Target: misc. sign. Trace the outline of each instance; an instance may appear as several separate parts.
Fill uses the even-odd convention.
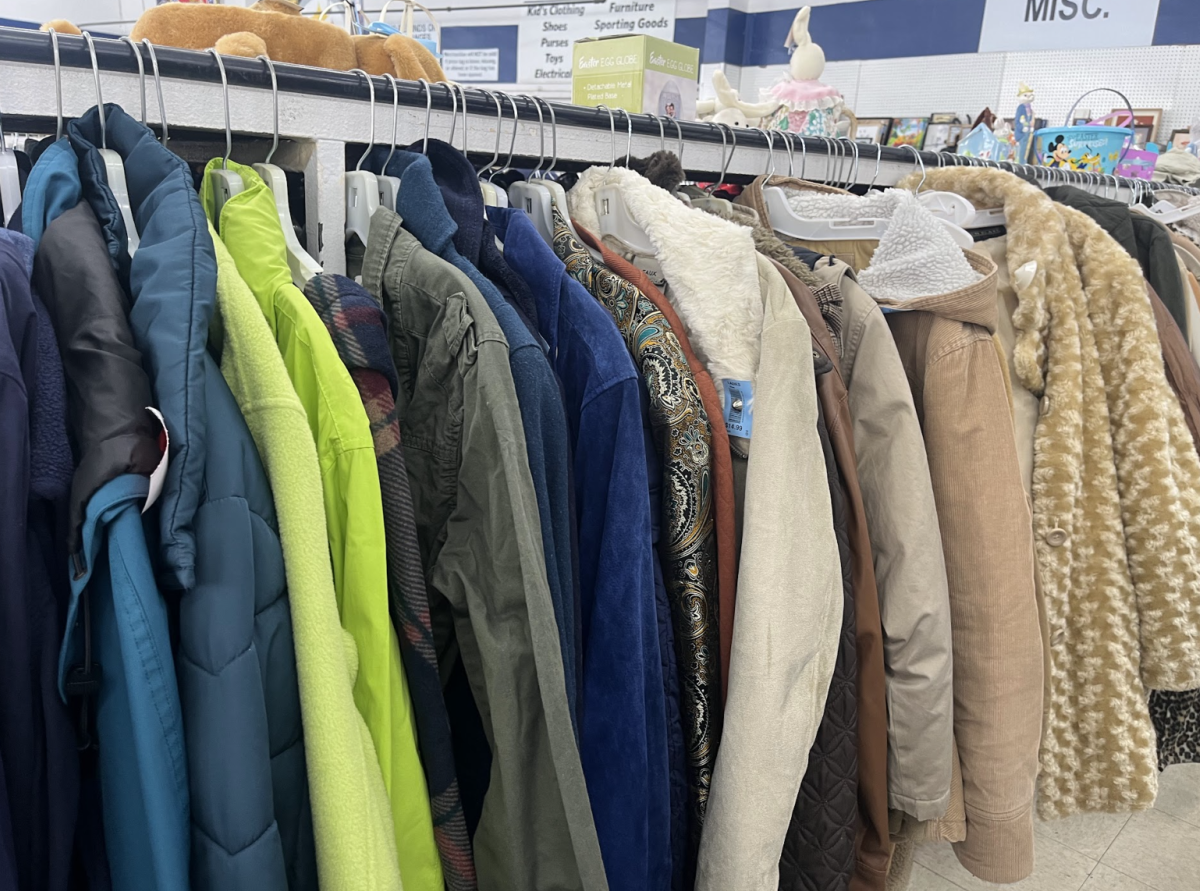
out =
[[[979,46],[979,52],[1060,49],[1076,49],[1152,45],[1159,0],[987,0]]]

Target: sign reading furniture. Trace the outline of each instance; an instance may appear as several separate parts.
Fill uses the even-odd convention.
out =
[[[1153,43],[1159,0],[987,0],[979,45],[979,52],[1060,49],[1078,49],[1149,45]]]

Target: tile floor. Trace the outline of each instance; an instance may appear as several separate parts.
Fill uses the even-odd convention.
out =
[[[1014,891],[1198,891],[1200,887],[1200,764],[1173,766],[1161,774],[1159,796],[1154,809],[1132,815],[1086,815],[1053,822],[1035,824],[1035,869],[1033,875],[1021,882],[1000,887],[977,880],[961,866],[948,844],[924,845],[917,849],[910,891],[984,891],[1002,888]]]

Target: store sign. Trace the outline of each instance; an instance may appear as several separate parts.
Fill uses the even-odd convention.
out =
[[[523,11],[518,28],[518,81],[522,83],[556,83],[567,87],[571,79],[574,42],[580,38],[636,33],[673,40],[675,29],[675,0],[611,0],[604,3],[527,5]]]
[[[1152,45],[1159,0],[986,0],[979,52],[1093,48]]]
[[[442,52],[441,66],[449,80],[467,83],[499,82],[499,74],[500,52],[499,48],[481,48],[479,49],[447,49]]]

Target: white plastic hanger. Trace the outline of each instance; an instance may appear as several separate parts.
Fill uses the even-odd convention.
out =
[[[346,219],[345,232],[346,236],[356,235],[363,245],[367,245],[371,217],[380,206],[378,181],[375,174],[361,169],[363,162],[374,144],[375,125],[374,85],[369,75],[361,69],[352,69],[351,73],[362,74],[370,87],[370,114],[371,130],[370,141],[367,145],[354,170],[344,173],[346,204]]]
[[[614,240],[635,253],[653,257],[657,252],[644,229],[637,224],[630,214],[618,186],[614,185],[602,185],[596,191],[595,202],[598,221],[599,235]],[[615,168],[616,148],[615,120],[612,109],[598,105],[609,113],[612,142],[612,159],[609,170]]]
[[[541,173],[535,183],[549,192],[552,206],[557,209],[562,217],[568,229],[575,238],[579,240],[579,235],[574,226],[570,213],[565,189],[557,180],[549,178],[556,166],[558,158],[557,149],[557,128],[555,111],[552,104],[547,101],[535,98],[535,102],[544,101],[551,118],[552,152],[551,163],[545,172]]]
[[[902,147],[912,151],[916,162],[920,167],[922,178],[914,192],[935,218],[942,222],[958,247],[965,249],[973,247],[974,239],[963,226],[974,223],[976,212],[973,204],[962,196],[949,192],[932,191],[926,194],[928,198],[923,199],[921,188],[926,180],[927,172],[921,154],[914,146],[908,145]],[[939,153],[939,168],[943,162]]]
[[[388,79],[393,93],[393,129],[390,150],[381,169],[382,173],[377,175],[379,200],[380,205],[394,212],[396,210],[400,183],[400,178],[386,174],[387,166],[394,154],[396,149],[398,118],[398,88],[396,80],[389,72],[382,75]]]
[[[538,234],[549,244],[553,244],[553,197],[548,189],[538,187],[536,180],[545,159],[544,124],[540,104],[534,102],[542,128],[540,156],[537,166],[530,174],[528,180],[515,182],[509,188],[508,193],[511,206],[524,210],[530,218]],[[517,109],[514,102],[514,114]]]
[[[88,46],[93,71],[101,134],[101,148],[98,150],[104,164],[107,184],[117,203],[122,216],[127,234],[127,249],[131,258],[138,248],[140,240],[134,220],[122,157],[116,151],[107,148],[106,133],[106,116],[102,95],[98,64],[92,37],[86,30],[82,35]]]
[[[272,193],[283,232],[288,263],[294,284],[302,289],[309,280],[322,272],[321,266],[300,244],[295,232],[289,205],[287,182],[285,172],[270,162],[279,145],[279,133],[278,114],[279,106],[276,74],[271,61],[265,54],[257,57],[264,61],[270,73],[272,86],[274,123],[272,147],[264,163],[254,163],[253,168],[262,178]]]
[[[232,139],[228,87],[224,66],[220,55],[214,48],[206,51],[213,55],[219,70],[223,90],[226,149],[222,161],[222,167],[209,170],[206,175],[212,186],[214,201],[213,224],[219,229],[220,213],[225,203],[234,196],[244,191],[245,186],[240,174],[227,168],[232,149]]]

